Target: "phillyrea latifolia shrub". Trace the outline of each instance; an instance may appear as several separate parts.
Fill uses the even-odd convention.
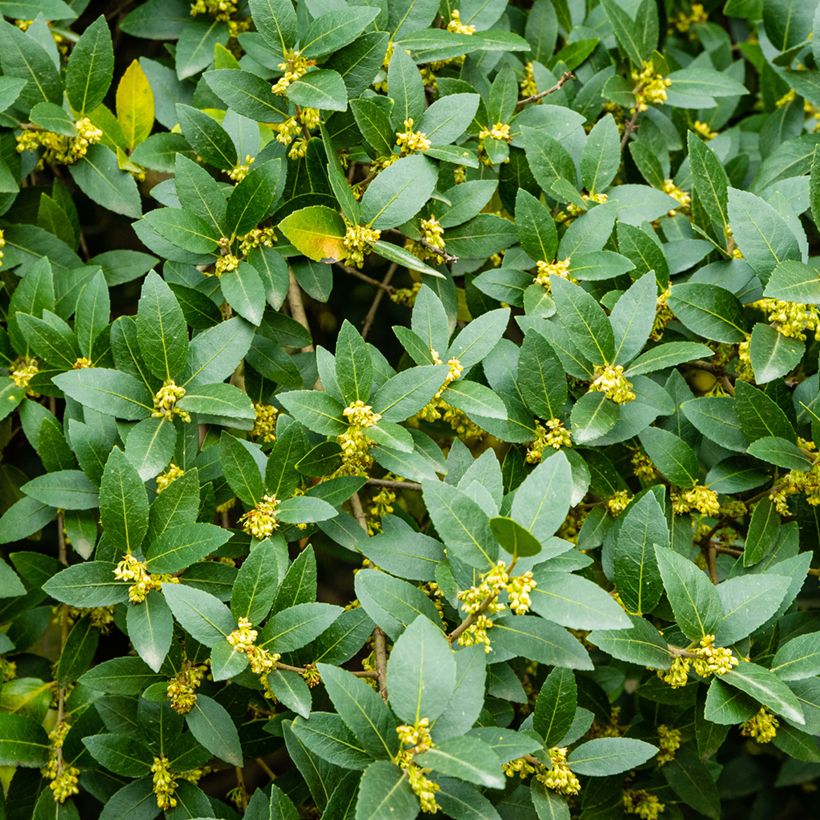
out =
[[[820,622],[817,611],[820,403],[818,399],[820,156],[819,18],[814,0],[274,0],[148,0],[118,4],[71,0],[0,1],[0,192],[3,326],[0,419],[0,816],[10,820],[195,818],[408,820],[428,813],[463,820],[603,818],[805,818],[813,815],[820,760]]]

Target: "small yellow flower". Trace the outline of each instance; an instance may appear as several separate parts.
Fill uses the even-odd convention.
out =
[[[657,670],[657,676],[664,682],[673,688],[682,688],[687,684],[690,665],[689,659],[685,657],[675,657],[672,661],[669,670]]]
[[[551,289],[550,277],[554,275],[565,279],[572,280],[568,273],[570,266],[570,258],[568,257],[562,260],[555,260],[551,263],[544,260],[538,260],[536,263],[536,275],[534,281],[545,288],[549,293]]]
[[[491,126],[482,128],[479,133],[478,138],[480,143],[487,139],[503,142],[511,142],[512,137],[509,123],[497,122]]]
[[[164,473],[162,473],[156,477],[157,493],[161,493],[174,481],[184,475],[185,471],[172,462]]]
[[[618,517],[628,506],[632,499],[631,494],[626,490],[617,490],[606,502],[608,510],[613,517]]]
[[[694,511],[706,516],[715,517],[720,513],[720,505],[717,493],[705,485],[697,484],[692,487],[684,490],[675,488],[670,494],[673,512],[677,515],[681,515]]]
[[[237,11],[237,4],[236,0],[195,0],[191,3],[190,12],[191,16],[207,15],[220,22],[227,22]]]
[[[568,448],[572,446],[571,432],[564,426],[563,420],[556,418],[552,418],[543,423],[539,420],[535,419],[535,435],[531,444],[528,448],[525,458],[528,463],[540,463],[547,448],[552,448],[556,450],[563,448]]]
[[[168,683],[166,690],[166,695],[173,710],[179,714],[187,714],[193,709],[197,698],[196,691],[199,687],[207,672],[207,664],[195,666],[186,661],[181,669]]]
[[[447,25],[447,30],[453,33],[468,35],[471,35],[475,33],[476,29],[474,25],[462,23],[459,10],[455,9],[451,11],[451,18]]]
[[[277,66],[283,71],[283,75],[272,87],[273,94],[284,95],[291,84],[301,78],[309,69],[316,64],[315,60],[308,59],[302,56],[300,51],[291,49],[287,49],[284,54],[284,61]]]
[[[549,789],[565,796],[573,796],[580,792],[580,782],[575,774],[571,771],[567,762],[567,748],[561,747],[554,747],[549,749],[551,768],[536,774],[536,779]]]
[[[669,727],[664,724],[660,724],[657,728],[659,741],[658,744],[660,750],[656,759],[659,767],[669,762],[675,758],[675,754],[682,744],[682,735],[680,730]]]
[[[601,392],[609,399],[619,405],[633,401],[636,397],[631,383],[624,374],[624,369],[622,365],[596,365],[593,380],[590,385],[590,391]]]
[[[711,128],[708,124],[698,120],[696,120],[692,127],[695,132],[706,140],[711,140],[718,136],[718,132],[711,129]]]
[[[251,436],[265,443],[273,443],[276,439],[276,422],[279,412],[275,406],[258,402],[254,403],[255,415],[254,425],[251,431]]]
[[[423,152],[427,150],[431,147],[431,142],[423,132],[413,130],[414,121],[412,117],[404,121],[404,131],[396,133],[396,144],[404,156],[418,151]]]
[[[247,154],[243,163],[237,164],[234,168],[227,172],[228,177],[235,182],[240,182],[246,177],[249,172],[251,164],[256,160],[252,155]]]
[[[27,389],[30,382],[39,372],[39,363],[37,359],[29,356],[22,356],[15,360],[10,366],[10,378],[18,388],[22,388]]]
[[[628,790],[623,793],[623,806],[625,813],[635,815],[644,820],[656,820],[665,810],[665,804],[662,803],[657,796],[644,790]]]
[[[177,407],[177,403],[185,396],[186,392],[183,386],[178,385],[172,380],[166,380],[163,385],[156,394],[153,401],[154,408],[152,412],[152,417],[159,418],[163,418],[169,421],[173,420],[174,416],[178,416],[184,422],[190,422],[191,418],[189,413]]]
[[[650,105],[659,105],[665,103],[667,99],[667,90],[672,84],[668,78],[664,77],[655,70],[652,61],[644,61],[641,71],[633,69],[631,73],[631,78],[636,84],[634,91],[635,103],[632,109],[632,113],[646,111]]]
[[[348,225],[343,240],[343,244],[347,253],[343,260],[347,264],[359,268],[363,267],[364,257],[371,252],[373,244],[379,240],[381,234],[379,230],[370,228],[364,225]]]
[[[761,707],[755,715],[741,724],[740,732],[743,736],[748,737],[754,740],[759,744],[765,744],[771,741],[775,738],[779,724],[779,720],[764,707]]]
[[[739,662],[728,647],[714,647],[714,635],[706,635],[701,639],[700,646],[694,651],[699,655],[692,660],[692,667],[698,675],[705,678],[713,675],[720,676],[732,670]]]
[[[242,515],[239,520],[245,532],[260,541],[269,537],[279,528],[279,522],[276,516],[276,512],[279,502],[275,495],[266,494],[256,506]]]

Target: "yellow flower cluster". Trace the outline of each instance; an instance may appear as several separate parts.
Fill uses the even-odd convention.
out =
[[[190,422],[191,418],[189,413],[177,407],[177,402],[185,396],[186,392],[183,386],[178,385],[172,380],[166,380],[163,385],[156,393],[153,400],[153,406],[152,417],[159,418],[163,418],[169,421],[173,420],[174,416],[179,416],[183,422]]]
[[[279,502],[275,495],[266,494],[256,506],[242,515],[239,520],[245,532],[260,541],[269,537],[279,526],[279,522],[276,516],[276,512]]]
[[[72,366],[73,369],[83,369],[91,367],[93,363],[90,358],[83,356],[77,358],[74,362]]]
[[[678,202],[680,209],[687,212],[691,204],[691,197],[689,193],[683,190],[676,185],[673,179],[665,179],[662,186],[662,190]],[[677,209],[673,209],[668,212],[668,216],[674,216]]]
[[[224,22],[228,21],[237,11],[237,4],[236,0],[195,0],[191,3],[190,12],[191,16],[208,15],[217,21]]]
[[[177,800],[175,796],[175,791],[178,784],[170,770],[170,765],[167,757],[162,756],[160,757],[155,757],[151,767],[151,771],[153,775],[153,791],[155,795],[158,808],[164,811],[171,809],[177,806]]]
[[[373,442],[365,435],[364,430],[377,424],[381,417],[378,413],[373,412],[372,407],[361,400],[357,400],[343,410],[343,414],[348,422],[348,429],[337,437],[337,442],[341,448],[342,463],[335,475],[366,475],[373,464],[373,459],[369,452]]]
[[[239,238],[239,250],[241,255],[245,257],[255,248],[263,246],[268,248],[272,247],[276,238],[275,229],[271,227],[255,228]]]
[[[554,218],[556,223],[568,225],[572,223],[573,219],[584,212],[585,209],[574,203],[569,203],[565,206],[565,210],[561,210],[557,211]],[[608,195],[605,193],[582,193],[581,198],[584,203],[603,204],[608,201]]]
[[[459,10],[455,9],[451,11],[451,18],[447,25],[447,30],[450,32],[459,34],[470,35],[474,34],[476,30],[474,25],[462,23]]]
[[[381,519],[386,515],[393,513],[396,499],[396,495],[395,491],[388,487],[382,487],[372,498],[369,509],[368,530],[370,536],[382,531]]]
[[[277,408],[272,405],[266,404],[259,402],[255,402],[253,406],[255,411],[255,418],[253,427],[251,431],[251,437],[259,439],[264,443],[273,443],[276,439],[276,422],[279,412]]]
[[[2,266],[2,261],[4,257],[4,253],[3,248],[5,247],[6,243],[4,231],[1,227],[0,230],[0,266]]]
[[[419,805],[422,812],[432,814],[437,813],[440,807],[436,800],[436,794],[440,789],[440,785],[425,776],[430,770],[421,768],[414,764],[410,764],[406,769],[409,783],[411,788],[419,799]]]
[[[532,603],[530,594],[535,588],[537,584],[534,580],[532,571],[527,571],[521,575],[512,578],[506,586],[509,602],[510,610],[517,615],[524,615],[530,610]]]
[[[396,732],[400,742],[404,747],[409,747],[413,754],[419,754],[433,747],[430,731],[429,717],[422,717],[412,725],[407,724],[403,724],[396,727]]]
[[[666,328],[672,320],[674,316],[671,310],[668,306],[668,299],[672,291],[668,288],[657,297],[655,318],[650,336],[654,341],[660,341]]]
[[[656,759],[659,767],[673,760],[677,751],[682,744],[682,735],[680,730],[672,728],[664,724],[657,726],[659,752]]]
[[[656,71],[652,61],[645,61],[640,72],[634,69],[631,72],[631,78],[636,84],[633,93],[635,97],[635,104],[632,109],[632,113],[646,111],[650,105],[657,105],[665,103],[667,99],[667,89],[672,85],[671,81]]]
[[[295,115],[288,117],[280,123],[275,123],[270,126],[275,133],[277,142],[286,146],[291,145],[288,155],[291,159],[298,159],[306,156],[308,145],[308,133],[319,125],[321,118],[320,110],[313,108],[301,108]],[[303,134],[301,138],[295,139],[299,134]]]
[[[84,117],[74,123],[76,133],[73,137],[45,130],[33,129],[24,130],[16,137],[16,150],[20,153],[27,151],[35,151],[42,148],[44,152],[40,164],[44,162],[67,165],[74,164],[85,156],[90,146],[100,142],[104,133],[93,124],[89,118]]]
[[[426,247],[422,246],[420,255],[422,259],[427,258],[431,258],[438,263],[443,262],[443,257],[430,248],[444,250],[445,244],[443,236],[444,232],[444,228],[434,215],[426,219],[422,218],[419,224],[421,236],[426,243]]]
[[[768,743],[774,739],[780,724],[777,718],[764,707],[761,707],[759,711],[752,717],[741,724],[740,731],[741,735],[748,737],[754,740],[759,744],[764,744]]]
[[[701,137],[708,141],[718,137],[718,132],[711,129],[708,123],[697,120],[693,124],[692,128]]]
[[[440,808],[435,797],[440,788],[438,784],[426,777],[430,770],[422,768],[413,763],[413,757],[434,747],[430,732],[429,718],[423,716],[413,724],[403,724],[396,727],[396,732],[402,747],[394,759],[395,763],[407,772],[409,783],[413,791],[418,796],[421,812],[435,814]]]
[[[159,574],[153,575],[147,571],[146,564],[138,560],[132,553],[127,552],[114,569],[114,577],[118,580],[132,583],[129,589],[129,600],[133,603],[142,603],[151,591],[161,589],[162,583],[179,583],[179,578],[166,574]]]
[[[571,432],[564,426],[563,420],[556,418],[552,418],[543,423],[536,418],[535,423],[535,433],[532,444],[527,448],[526,461],[532,464],[541,462],[545,450],[550,447],[556,450],[572,446]]]
[[[626,490],[617,490],[606,502],[607,508],[610,514],[614,517],[618,517],[628,506],[632,499],[631,494]]]
[[[690,668],[701,677],[707,678],[713,675],[720,676],[732,670],[739,662],[728,647],[714,647],[714,635],[705,635],[701,640],[699,645],[688,650],[686,656],[680,655],[674,658],[669,670],[658,670],[657,674],[659,678],[673,688],[679,688],[686,685]]]
[[[55,802],[62,804],[71,796],[79,793],[78,783],[79,771],[77,767],[66,764],[63,760],[62,750],[65,739],[71,727],[64,719],[57,724],[49,735],[50,744],[49,759],[43,770],[43,775],[51,781],[49,785]]]
[[[196,691],[199,687],[207,672],[207,663],[200,665],[192,665],[186,661],[181,669],[174,677],[169,680],[166,690],[166,695],[170,703],[171,708],[176,712],[183,715],[189,713],[196,703],[197,696]]]
[[[395,290],[390,294],[390,298],[394,303],[411,308],[414,306],[416,298],[421,287],[421,282],[414,282],[410,288],[400,288]]]
[[[708,21],[708,13],[701,3],[694,3],[691,7],[691,11],[688,13],[681,11],[673,20],[675,27],[680,33],[685,33],[689,31],[692,25],[704,23]]]
[[[363,266],[364,258],[371,250],[374,243],[380,239],[381,232],[364,225],[348,225],[343,239],[343,243],[346,253],[342,261],[349,265],[358,268]]]
[[[820,506],[820,462],[814,464],[808,472],[801,472],[793,470],[786,474],[770,491],[768,496],[779,513],[785,516],[790,514],[787,501],[788,497],[799,493],[803,493],[808,503],[813,506]]]
[[[228,643],[233,646],[236,651],[245,653],[253,646],[258,634],[257,630],[253,629],[251,623],[248,619],[243,617],[239,619],[237,628],[230,633],[227,638]]]
[[[662,803],[657,796],[644,790],[628,790],[623,793],[623,807],[626,814],[633,814],[644,820],[656,820],[665,810],[665,804]]]
[[[283,76],[271,87],[274,94],[281,95],[285,94],[289,85],[301,78],[308,70],[316,64],[314,60],[308,59],[302,56],[300,51],[292,49],[287,49],[284,54],[284,61],[278,65],[279,69],[283,72]]]
[[[720,511],[720,505],[717,492],[705,485],[697,484],[687,489],[673,489],[670,495],[674,514],[681,515],[694,511],[709,517],[716,517]]]
[[[27,389],[31,379],[39,373],[39,363],[36,358],[28,356],[21,356],[14,361],[10,366],[10,378],[17,387]]]
[[[313,688],[321,683],[321,675],[315,663],[310,663],[305,665],[302,676],[309,688]]]
[[[628,403],[635,399],[636,395],[632,389],[632,384],[624,374],[624,369],[622,365],[614,365],[608,364],[604,366],[595,365],[594,377],[589,387],[590,391],[601,392],[609,399],[618,404]]]
[[[427,150],[431,147],[431,142],[423,132],[413,130],[414,121],[413,118],[409,118],[404,121],[404,131],[396,133],[396,144],[399,148],[402,155],[407,155],[417,151],[423,152]]]
[[[244,162],[237,164],[234,168],[227,172],[228,177],[235,182],[240,182],[246,177],[250,170],[250,167],[256,159],[252,155],[248,154],[245,157]]]
[[[657,472],[652,461],[646,453],[639,449],[634,451],[630,459],[634,475],[644,481],[653,481],[657,476]]]
[[[98,629],[105,634],[109,632],[111,624],[114,622],[114,607],[110,606],[87,608],[77,607],[65,605],[60,605],[52,609],[55,615],[54,622],[59,623],[58,619],[64,613],[68,624],[73,625],[77,620],[88,615],[91,626]]]
[[[806,332],[814,333],[815,339],[820,339],[820,316],[817,306],[801,303],[788,302],[770,298],[763,298],[751,304],[768,315],[768,320],[780,334],[786,337],[801,340],[806,340]]]
[[[248,619],[243,617],[238,619],[238,627],[227,636],[228,643],[233,646],[234,651],[244,653],[248,660],[251,671],[258,676],[265,690],[265,697],[273,697],[267,682],[267,675],[276,668],[276,664],[281,656],[255,644],[258,634]]]
[[[524,75],[519,85],[520,89],[520,97],[525,98],[533,96],[538,93],[538,89],[534,73],[534,64],[530,61],[524,65]]]
[[[362,428],[368,428],[376,425],[381,420],[381,415],[373,411],[370,405],[365,404],[363,400],[356,400],[343,410],[343,414],[350,425]]]
[[[511,778],[518,775],[521,780],[525,779],[529,776],[536,773],[538,769],[533,763],[522,757],[523,758],[517,758],[502,764],[502,769],[505,775]]]
[[[567,747],[554,747],[549,749],[551,768],[543,770],[536,774],[536,779],[549,789],[565,796],[572,796],[580,793],[580,782],[575,774],[571,771],[567,762]]]
[[[538,260],[536,263],[536,270],[535,283],[541,285],[550,293],[550,277],[554,275],[573,281],[568,272],[570,267],[570,258],[568,257],[562,260],[555,260],[551,263],[544,260]]]
[[[185,474],[184,470],[172,462],[167,469],[156,477],[157,493],[163,492],[171,483]]]
[[[483,143],[486,139],[510,143],[512,138],[510,127],[509,123],[495,122],[492,126],[484,127],[479,131],[478,139],[479,143]]]

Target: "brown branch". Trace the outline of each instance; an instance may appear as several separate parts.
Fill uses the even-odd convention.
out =
[[[379,693],[384,701],[388,700],[386,680],[387,652],[386,647],[386,638],[384,633],[378,626],[373,631],[376,669]]]
[[[414,482],[398,480],[373,478],[368,478],[366,484],[379,487],[385,487],[393,489],[404,489],[421,492],[422,488],[422,485],[418,483]]]
[[[622,151],[625,148],[631,134],[638,129],[637,122],[640,112],[637,107],[630,120],[624,124],[624,129],[620,146]]]
[[[259,766],[268,776],[272,781],[276,780],[276,775],[273,771],[263,759],[259,758],[255,758],[255,761]]]
[[[472,626],[481,614],[483,614],[487,609],[495,600],[497,596],[496,594],[491,594],[484,599],[477,610],[473,613],[471,613],[446,637],[451,644],[458,639],[460,635]]]
[[[428,240],[422,237],[417,240],[417,242],[423,247],[430,252],[441,258],[443,262],[450,263],[457,262],[459,257],[449,253],[445,249],[435,246]]]
[[[292,318],[310,333],[310,328],[305,309],[300,287],[294,275],[292,269],[289,272],[289,287],[287,299]],[[312,343],[302,348],[302,352],[313,352],[314,348]]]
[[[392,286],[367,275],[355,268],[343,264],[339,264],[339,267],[345,272],[375,287],[384,290],[387,294],[391,294],[396,291]]]
[[[367,521],[358,493],[355,493],[351,496],[350,501],[351,507],[354,517],[365,532],[368,533]]]
[[[574,78],[574,74],[570,71],[566,71],[553,86],[541,92],[529,96],[519,101],[516,106],[516,110],[520,110],[527,105],[539,101],[545,97],[554,93],[561,89],[565,83]]]
[[[379,307],[386,291],[385,288],[390,285],[393,277],[398,268],[398,264],[392,263],[388,269],[382,282],[382,288],[377,289],[370,307],[363,322],[361,334],[362,338],[366,338],[373,324]]]

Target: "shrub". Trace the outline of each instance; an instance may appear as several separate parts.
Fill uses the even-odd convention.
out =
[[[421,813],[457,818],[808,817],[820,758],[820,638],[816,586],[820,489],[818,373],[820,278],[809,252],[820,211],[818,52],[810,0],[484,2],[299,0],[148,0],[119,10],[78,0],[0,3],[0,148],[4,307],[0,437],[5,450],[0,527],[0,757],[6,818],[323,818],[411,820]]]

